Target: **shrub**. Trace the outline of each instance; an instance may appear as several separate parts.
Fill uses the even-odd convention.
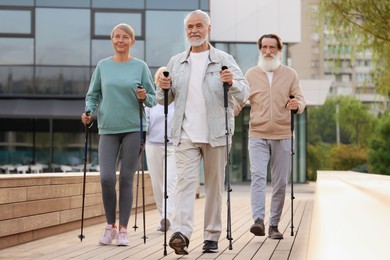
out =
[[[334,146],[331,152],[331,161],[333,170],[351,170],[360,165],[364,165],[367,161],[367,154],[366,150],[357,145],[346,145],[343,144]]]
[[[315,144],[308,144],[307,147],[307,155],[306,159],[307,175],[307,180],[310,181],[316,181],[317,177],[317,170],[322,170],[331,169],[331,165],[329,164],[330,158],[329,159],[330,152],[332,145],[325,143],[319,142]]]

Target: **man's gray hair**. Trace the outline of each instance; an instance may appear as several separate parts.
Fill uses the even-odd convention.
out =
[[[194,15],[201,15],[202,17],[203,22],[208,26],[211,24],[211,20],[208,14],[205,12],[199,9],[191,12],[185,17],[184,22],[184,26],[188,25],[187,24],[187,22],[189,18],[190,17]]]

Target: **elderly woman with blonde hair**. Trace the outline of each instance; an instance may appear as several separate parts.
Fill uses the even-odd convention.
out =
[[[127,236],[127,227],[131,212],[133,197],[133,184],[134,174],[137,169],[140,156],[141,144],[140,138],[141,122],[139,115],[139,105],[138,100],[143,100],[144,106],[151,107],[155,105],[155,89],[152,76],[146,63],[132,56],[130,52],[135,42],[134,30],[130,25],[121,23],[115,26],[112,31],[111,36],[112,45],[114,50],[114,55],[99,61],[93,73],[85,100],[85,112],[81,117],[82,122],[88,126],[97,115],[99,136],[99,154],[100,174],[103,204],[105,212],[107,224],[99,241],[100,245],[109,245],[115,239],[118,246],[125,246],[129,244]],[[119,178],[119,197],[117,201],[116,184],[116,163],[119,156],[121,157],[121,162]],[[119,228],[116,224],[116,207],[119,200]],[[146,118],[144,114],[143,126],[146,130]]]

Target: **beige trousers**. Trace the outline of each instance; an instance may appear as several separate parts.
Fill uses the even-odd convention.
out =
[[[175,197],[175,211],[173,219],[174,224],[173,229],[174,232],[180,232],[190,239],[193,229],[194,221],[200,221],[200,219],[194,219],[194,207],[198,178],[200,171],[200,166],[203,158],[204,168],[204,186],[206,199],[204,213],[204,240],[209,240],[218,241],[221,234],[222,228],[221,214],[222,206],[222,198],[224,190],[224,185],[226,158],[226,146],[213,147],[209,144],[205,143],[193,143],[188,139],[182,139],[179,145],[175,147],[176,162],[177,170],[177,183]]]

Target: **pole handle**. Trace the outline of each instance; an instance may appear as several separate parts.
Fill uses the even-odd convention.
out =
[[[227,108],[228,106],[228,97],[227,95],[229,87],[227,83],[225,82],[223,83],[224,93],[224,107]],[[222,66],[221,69],[222,71],[229,68],[226,67],[228,66]]]

